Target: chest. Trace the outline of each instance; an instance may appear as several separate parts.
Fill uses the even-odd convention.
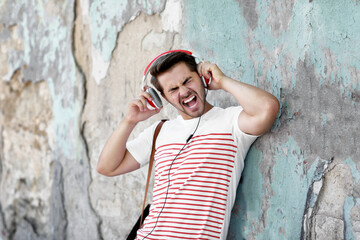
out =
[[[234,167],[234,163],[236,155],[237,147],[231,133],[221,132],[216,132],[194,136],[187,144],[175,141],[167,143],[157,147],[155,155],[155,174],[157,182],[163,182],[168,181],[170,175],[172,180],[173,181],[182,181],[197,178],[217,178],[221,181],[227,182],[231,178],[231,173]]]

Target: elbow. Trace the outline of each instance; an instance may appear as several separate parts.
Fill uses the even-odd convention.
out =
[[[99,162],[96,168],[97,173],[98,173],[102,175],[106,175],[106,173],[101,165],[100,166]],[[100,163],[100,160],[99,161]]]
[[[266,101],[265,108],[265,112],[267,116],[268,119],[272,119],[272,123],[274,122],[279,111],[280,107],[280,103],[276,97],[272,97]]]
[[[106,170],[105,166],[103,166],[102,162],[104,162],[104,160],[100,157],[98,161],[98,163],[96,169],[97,173],[98,173],[105,176],[111,176],[111,174]]]
[[[264,103],[263,108],[264,106],[262,117],[262,124],[261,124],[263,127],[261,135],[269,131],[272,127],[274,123],[280,108],[280,104],[276,97],[272,97],[274,98],[269,99]]]

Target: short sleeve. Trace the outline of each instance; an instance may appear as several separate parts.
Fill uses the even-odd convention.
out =
[[[242,151],[242,155],[245,156],[249,148],[252,144],[259,136],[248,134],[243,132],[240,128],[238,123],[238,119],[240,114],[243,110],[244,109],[240,106],[236,106],[229,109],[233,114],[232,118],[233,129],[235,138],[238,143],[239,149],[240,150]]]
[[[152,144],[154,132],[158,122],[156,122],[142,132],[134,139],[130,141],[127,142],[126,147],[127,149],[135,159],[141,166],[141,167],[148,163],[149,162],[152,148]]]

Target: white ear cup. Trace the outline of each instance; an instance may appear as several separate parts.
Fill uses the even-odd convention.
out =
[[[147,88],[145,91],[149,93],[152,98],[152,101],[147,100],[147,106],[150,110],[157,109],[161,108],[163,105],[161,99],[157,93],[154,89],[150,87],[151,88]]]
[[[211,76],[209,79],[208,79],[203,76],[201,78],[205,88],[208,88],[211,82],[212,78]]]

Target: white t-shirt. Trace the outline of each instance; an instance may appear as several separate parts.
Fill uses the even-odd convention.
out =
[[[155,168],[155,180],[153,192],[153,202],[150,209],[150,213],[144,222],[143,228],[138,231],[138,239],[142,239],[147,235],[146,239],[226,239],[232,209],[235,199],[236,191],[244,165],[244,159],[250,146],[257,137],[243,133],[238,126],[238,117],[243,108],[239,106],[225,109],[214,107],[201,117],[198,128],[189,142],[185,145],[186,141],[196,128],[199,118],[185,120],[180,116],[173,120],[165,122],[157,138],[154,164]],[[138,137],[127,144],[127,149],[138,162],[143,166],[149,161],[153,136],[157,123],[153,125],[143,131]]]

